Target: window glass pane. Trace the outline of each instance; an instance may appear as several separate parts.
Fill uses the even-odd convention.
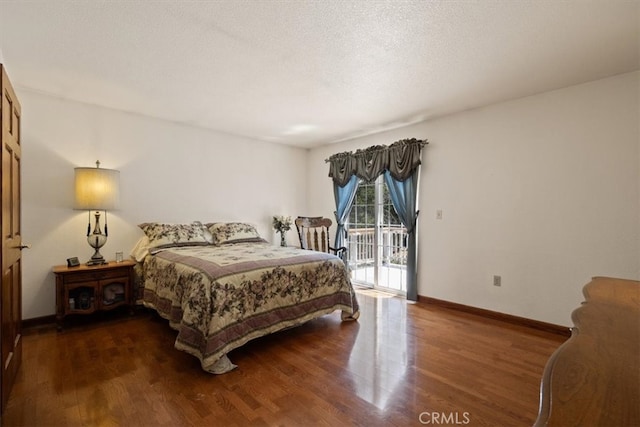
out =
[[[406,291],[405,285],[406,281],[406,233],[393,206],[384,179],[381,177],[373,183],[361,183],[358,188],[352,209],[349,216],[348,255],[353,280],[362,284],[402,293]]]

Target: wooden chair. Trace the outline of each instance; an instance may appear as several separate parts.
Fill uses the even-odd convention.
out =
[[[334,254],[345,261],[347,247],[334,248],[330,246],[329,239],[329,230],[332,224],[331,219],[320,217],[302,217],[300,216],[296,218],[295,223],[300,241],[301,249],[312,250]]]

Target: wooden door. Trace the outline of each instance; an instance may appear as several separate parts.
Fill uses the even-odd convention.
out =
[[[21,252],[22,247],[21,224],[21,188],[20,184],[21,168],[21,112],[20,105],[8,78],[5,68],[0,63],[1,79],[0,91],[2,95],[2,102],[0,111],[2,126],[1,140],[2,151],[1,175],[2,179],[1,192],[2,208],[1,212],[2,238],[1,256],[2,260],[2,286],[0,308],[1,313],[0,342],[2,359],[1,382],[1,409],[4,410],[19,368],[22,354],[21,329],[21,303],[22,275]]]

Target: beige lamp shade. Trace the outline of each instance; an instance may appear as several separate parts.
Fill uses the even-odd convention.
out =
[[[111,210],[118,209],[119,205],[119,171],[116,170],[104,169],[98,167],[92,168],[84,168],[75,168],[75,202],[74,209],[91,210]]]

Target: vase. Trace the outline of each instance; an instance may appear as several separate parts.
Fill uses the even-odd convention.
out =
[[[287,246],[285,233],[283,232],[281,232],[281,239],[280,243],[281,247],[285,247]]]

